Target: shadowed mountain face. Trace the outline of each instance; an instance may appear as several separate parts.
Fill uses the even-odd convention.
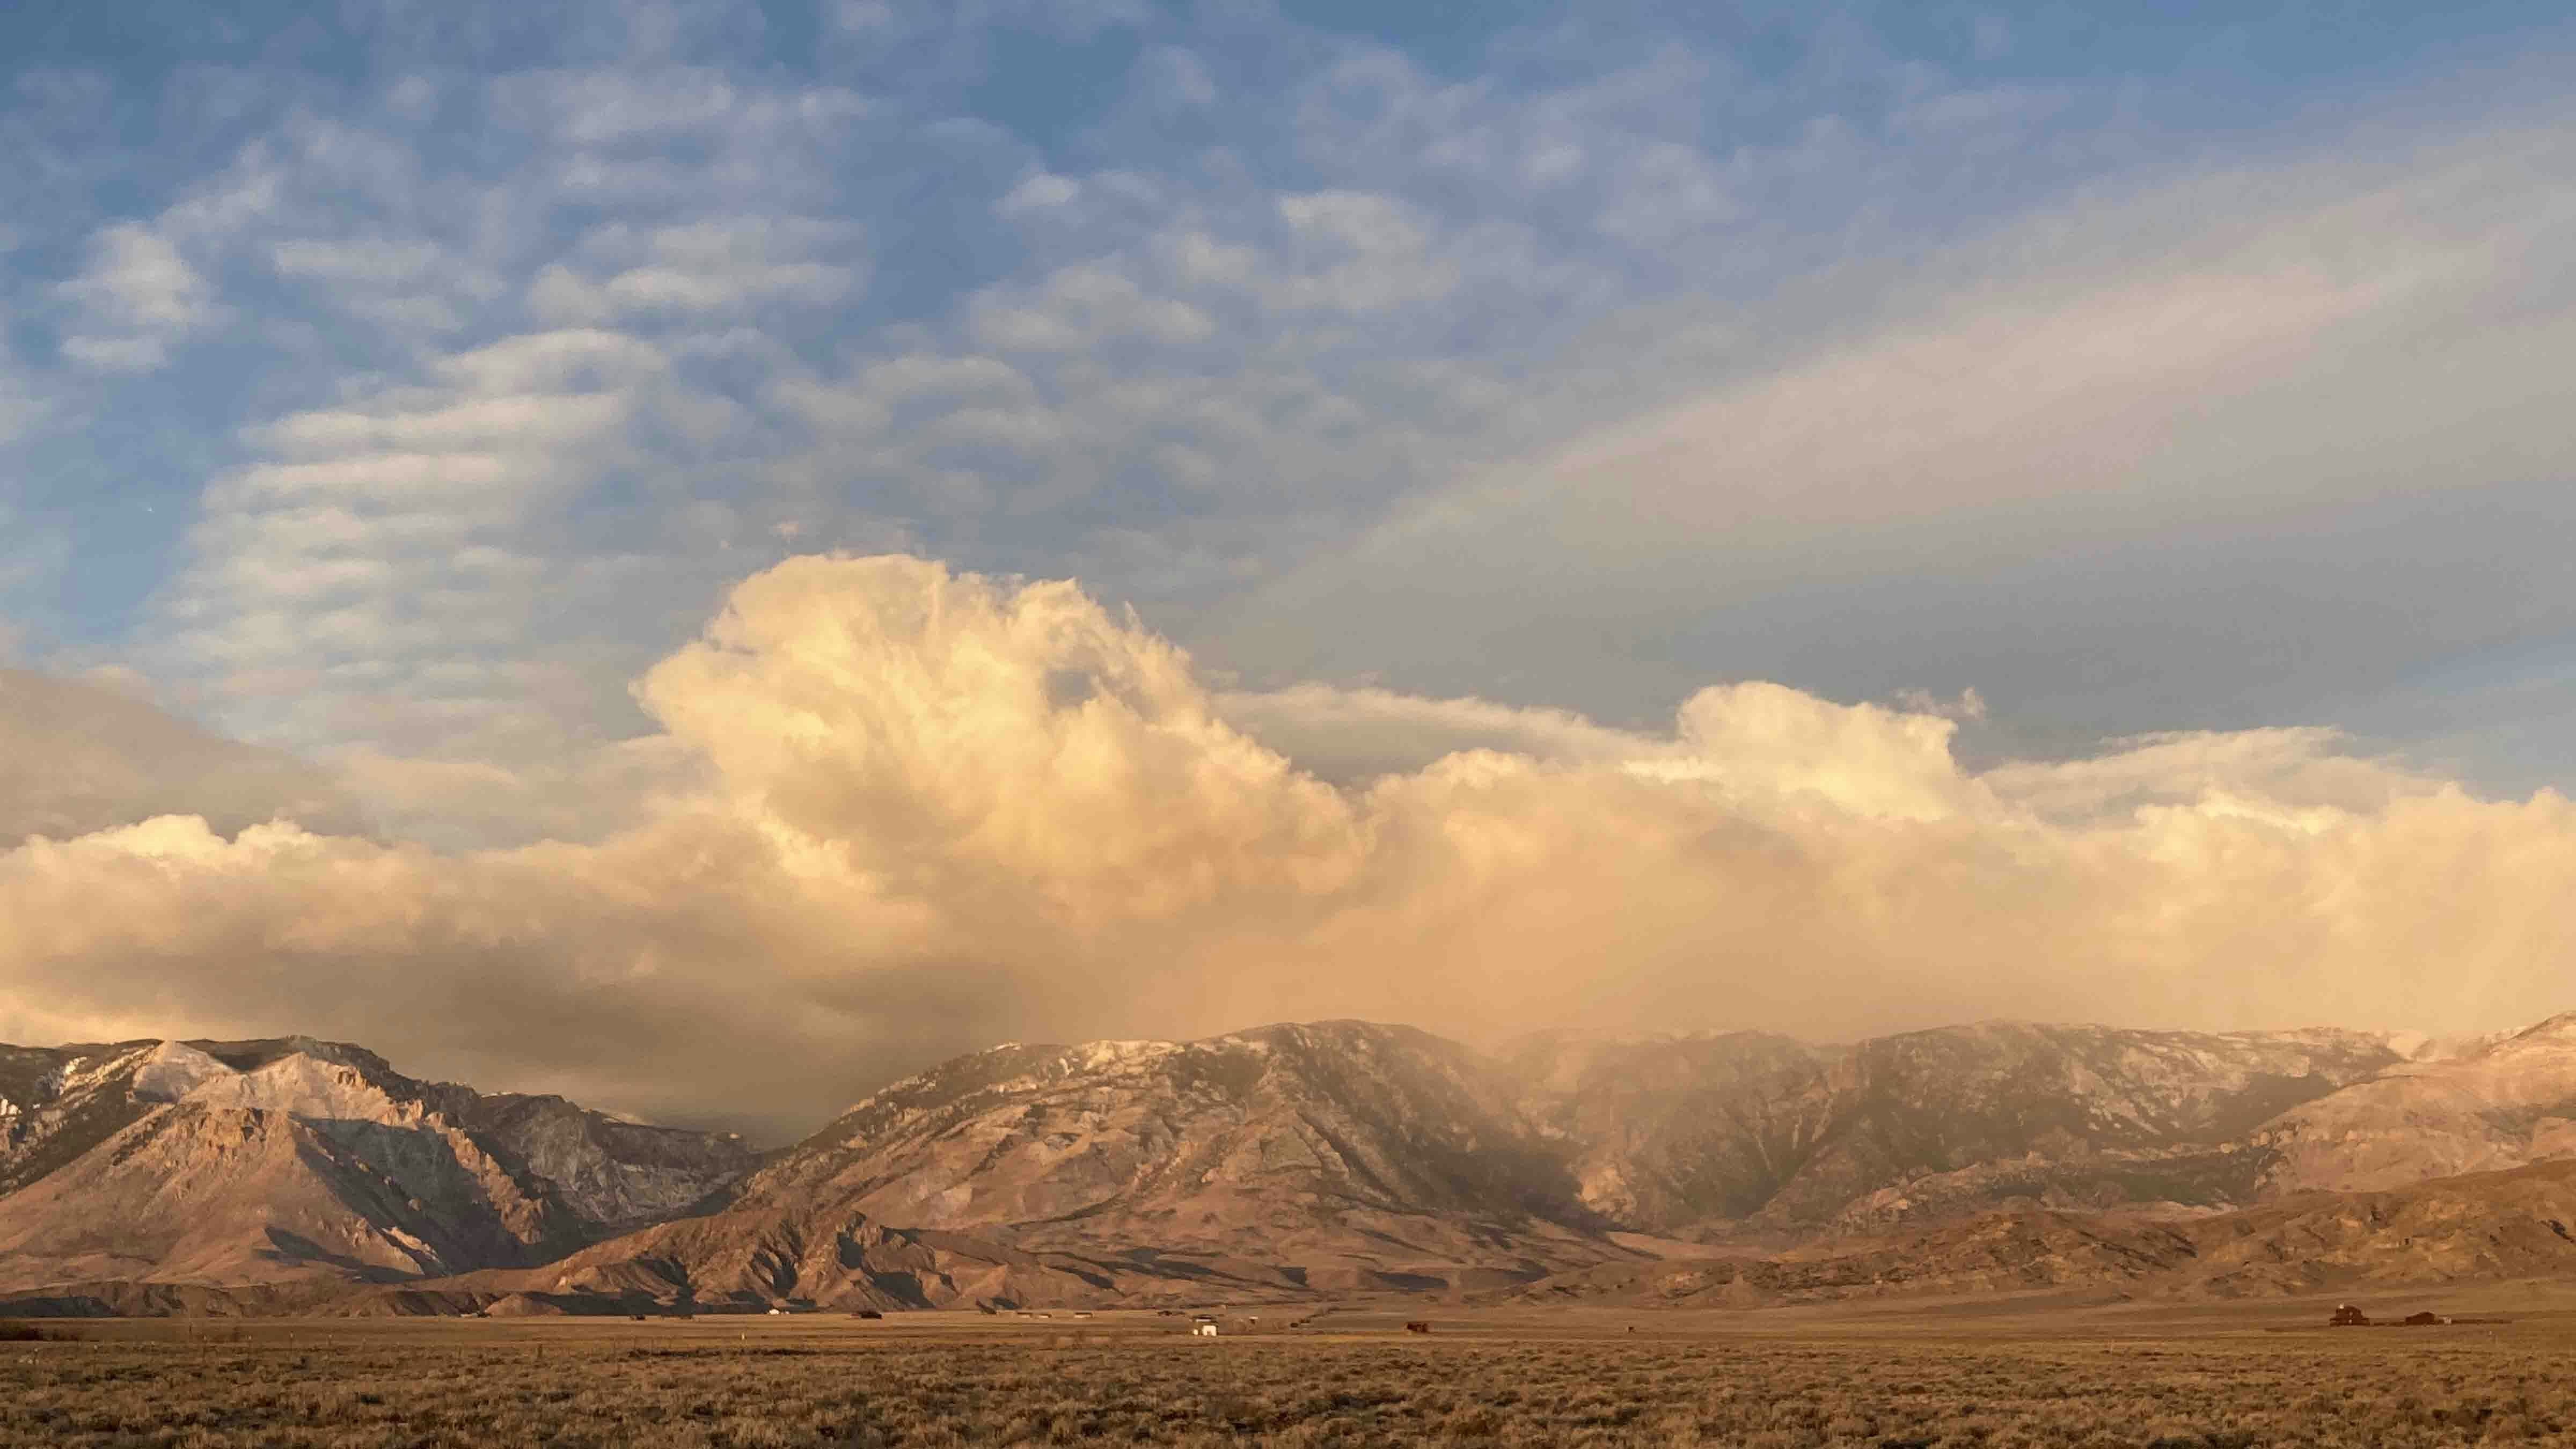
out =
[[[902,1306],[1134,1302],[1389,1291],[1475,1292],[1545,1281],[1578,1293],[1730,1294],[1752,1303],[1861,1288],[1779,1265],[1836,1262],[1877,1290],[2102,1282],[2247,1254],[2238,1275],[2203,1274],[2206,1291],[2291,1291],[2315,1276],[2280,1267],[2331,1236],[2323,1219],[2260,1219],[2271,1200],[2312,1188],[2377,1188],[2576,1155],[2576,1016],[2442,1058],[2405,1057],[2384,1037],[2336,1031],[2206,1034],[1990,1022],[1818,1048],[1755,1032],[1625,1042],[1542,1036],[1490,1056],[1414,1029],[1345,1022],[1274,1026],[1197,1041],[994,1047],[886,1087],[758,1168],[739,1143],[623,1123],[561,1102],[410,1082],[364,1051],[298,1040],[0,1052],[0,1284],[398,1283],[407,1312],[512,1303]],[[1666,1291],[1661,1259],[1695,1259],[1700,1286]],[[1773,1267],[1723,1271],[1698,1243]],[[2447,1242],[2437,1209],[2421,1236]]]
[[[485,1098],[463,1087],[414,1081],[360,1048],[299,1038],[256,1042],[145,1042],[0,1053],[0,1286],[145,1279],[176,1284],[241,1285],[306,1279],[384,1281],[548,1260],[610,1234],[677,1214],[744,1175],[757,1159],[739,1140],[620,1123],[551,1098]]]

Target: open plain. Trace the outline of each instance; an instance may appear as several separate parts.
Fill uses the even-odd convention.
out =
[[[916,1446],[1042,1444],[1981,1446],[2430,1446],[2576,1439],[2576,1319],[2554,1287],[2505,1287],[2443,1301],[2441,1311],[2511,1320],[2423,1329],[2325,1329],[2320,1305],[2152,1307],[1977,1303],[1876,1312],[1513,1312],[1354,1304],[1288,1328],[1311,1309],[1223,1311],[1218,1339],[1187,1337],[1186,1319],[1138,1311],[1041,1320],[964,1314],[509,1320],[104,1320],[43,1323],[48,1340],[0,1343],[0,1444],[62,1446]],[[1405,1333],[1407,1318],[1428,1319],[1429,1335]]]

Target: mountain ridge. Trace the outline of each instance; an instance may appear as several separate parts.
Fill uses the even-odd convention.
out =
[[[346,1311],[842,1306],[1089,1305],[1383,1293],[1641,1292],[1665,1263],[1766,1262],[1723,1279],[1735,1300],[1862,1288],[1794,1265],[1911,1255],[1933,1266],[1893,1281],[2010,1284],[2027,1275],[2110,1273],[2094,1260],[2157,1262],[2215,1228],[2324,1191],[2338,1199],[2576,1157],[2576,1011],[2442,1055],[2398,1034],[2336,1030],[2205,1033],[1989,1020],[1819,1047],[1761,1031],[1622,1038],[1547,1032],[1484,1053],[1419,1028],[1350,1021],[1279,1023],[1194,1040],[1007,1043],[957,1057],[870,1092],[805,1140],[764,1155],[728,1140],[624,1121],[562,1101],[412,1081],[364,1048],[297,1037],[0,1050],[0,1292],[59,1289],[84,1303],[329,1304]]]

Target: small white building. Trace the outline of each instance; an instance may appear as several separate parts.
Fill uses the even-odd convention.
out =
[[[1196,1324],[1193,1330],[1194,1336],[1216,1337],[1219,1333],[1218,1326],[1213,1322]]]

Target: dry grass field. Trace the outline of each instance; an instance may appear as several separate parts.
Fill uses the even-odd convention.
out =
[[[871,1324],[842,1318],[433,1322],[94,1322],[45,1325],[72,1341],[0,1342],[0,1444],[15,1446],[703,1446],[1047,1444],[1981,1446],[2440,1445],[2576,1442],[2576,1326],[2555,1315],[2500,1327],[2312,1332],[2042,1328],[2021,1320],[1950,1325],[1818,1324],[1785,1334],[1678,1314],[1436,1321],[1429,1337],[1404,1334],[1399,1315],[1345,1314],[1301,1329],[1193,1340],[1151,1315],[1037,1323],[917,1314]]]

